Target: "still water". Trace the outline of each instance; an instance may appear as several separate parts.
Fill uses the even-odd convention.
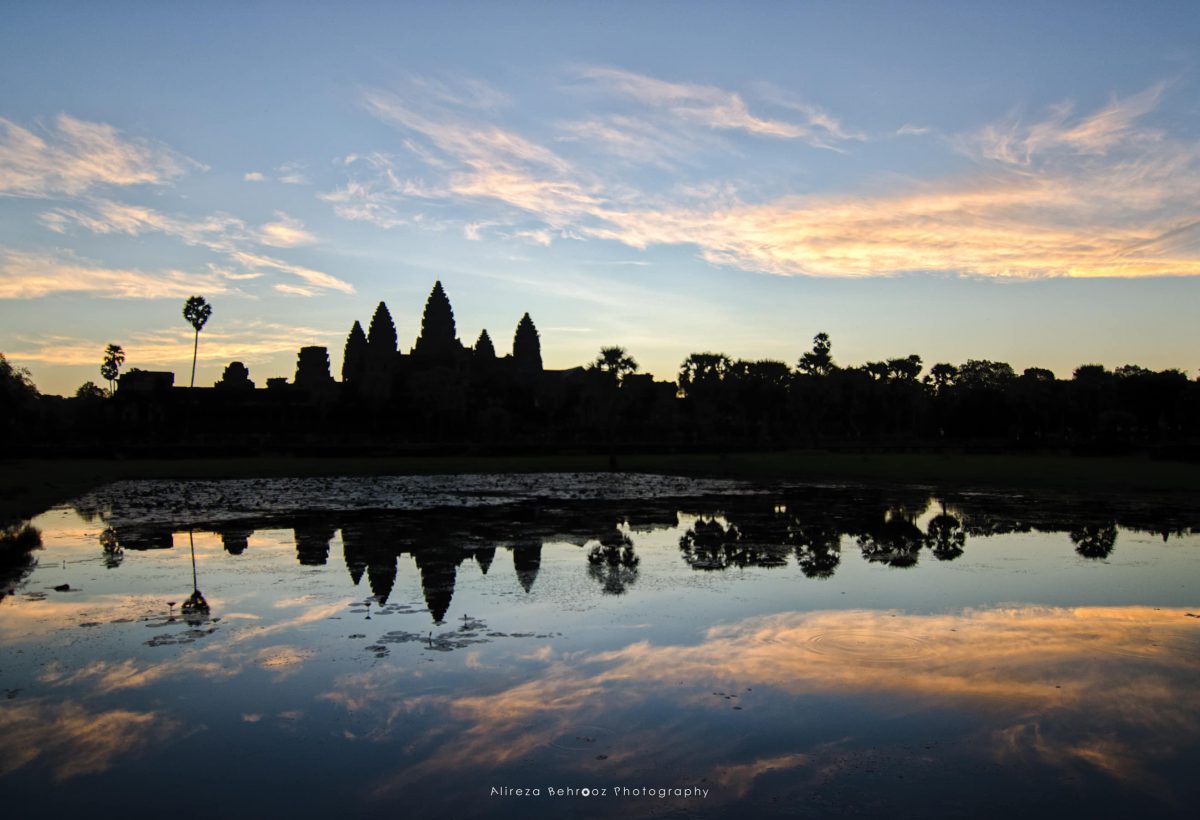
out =
[[[1189,503],[1022,495],[941,495],[918,488],[762,486],[648,476],[547,475],[116,484],[32,520],[43,546],[6,574],[0,606],[0,791],[8,816],[321,817],[563,817],[1194,817],[1200,792],[1200,515]]]

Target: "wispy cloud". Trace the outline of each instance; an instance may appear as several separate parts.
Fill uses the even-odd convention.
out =
[[[774,101],[801,115],[799,120],[774,119],[753,114],[741,94],[714,86],[667,81],[641,74],[609,67],[589,67],[581,71],[582,77],[599,85],[614,93],[625,96],[653,109],[668,112],[677,118],[715,130],[736,130],[759,136],[786,139],[800,139],[818,147],[830,147],[839,141],[861,138],[858,134],[845,129],[836,117],[816,106],[778,94]]]
[[[142,206],[136,206],[105,199],[89,200],[88,210],[59,208],[41,214],[41,221],[52,230],[63,234],[73,225],[98,234],[123,234],[133,236],[157,232],[179,239],[188,245],[201,246],[222,254],[243,269],[241,274],[230,274],[225,278],[236,279],[256,278],[265,269],[287,273],[299,277],[309,286],[304,292],[314,294],[318,290],[335,290],[346,293],[354,293],[353,285],[330,274],[260,254],[256,246],[288,248],[311,244],[317,240],[300,221],[281,211],[276,213],[276,220],[253,229],[239,218],[224,214],[215,214],[196,219],[174,216]]]
[[[345,197],[359,208],[381,208],[375,217],[396,218],[407,185],[447,201],[497,202],[511,210],[488,218],[523,225],[502,235],[543,243],[558,234],[609,240],[640,249],[662,245],[692,246],[707,262],[774,274],[858,277],[930,272],[997,277],[1122,277],[1200,275],[1200,209],[1200,145],[1176,140],[1142,123],[1163,97],[1162,85],[1077,117],[1064,104],[1030,126],[1010,119],[984,127],[953,143],[975,161],[975,170],[955,177],[931,180],[891,180],[887,190],[868,193],[776,197],[759,201],[726,185],[694,185],[656,194],[619,182],[602,182],[530,138],[490,123],[475,123],[459,112],[415,112],[410,103],[382,93],[369,95],[365,106],[378,117],[397,126],[410,139],[419,136],[432,160],[421,167],[433,180],[416,186],[390,163],[377,160],[375,182],[355,183],[376,199]],[[759,130],[765,136],[799,137],[804,129],[844,138],[849,134],[831,119],[820,125],[815,114],[800,125],[752,116],[737,96],[711,87],[669,83],[613,69],[591,69],[591,76],[633,97],[710,126]]]
[[[64,252],[21,252],[0,246],[0,299],[29,299],[64,293],[80,293],[102,298],[146,299],[186,297],[198,292],[223,293],[229,288],[220,275],[212,273],[199,273],[176,270],[149,271],[106,267]]]
[[[0,195],[38,197],[81,194],[99,186],[161,185],[201,165],[163,145],[142,138],[127,138],[111,125],[80,120],[65,114],[55,117],[53,126],[31,130],[0,117]]]
[[[1166,85],[1160,83],[1132,96],[1121,99],[1114,97],[1108,105],[1085,117],[1073,117],[1073,105],[1065,103],[1053,107],[1048,118],[1028,125],[1015,116],[986,126],[967,140],[967,145],[989,159],[1007,164],[1028,166],[1042,155],[1055,151],[1064,151],[1074,154],[1104,155],[1114,148],[1131,142],[1156,143],[1163,137],[1159,131],[1138,127],[1138,120],[1158,106]]]
[[[265,176],[262,172],[254,171],[252,172],[248,172],[243,175],[243,180],[250,182],[260,182],[265,181]]]
[[[319,289],[334,290],[345,293],[354,293],[354,287],[349,283],[329,274],[264,255],[243,251],[235,251],[229,255],[248,270],[252,271],[264,268],[286,272],[299,278],[312,288]],[[291,293],[299,293],[295,289]]]
[[[305,173],[305,167],[303,163],[294,161],[282,164],[277,169],[278,176],[276,178],[281,182],[286,184],[299,185],[307,184],[309,181]]]
[[[307,231],[300,220],[289,216],[281,211],[276,212],[277,221],[261,225],[257,232],[257,238],[260,243],[271,247],[288,248],[311,244],[316,241],[315,237]]]

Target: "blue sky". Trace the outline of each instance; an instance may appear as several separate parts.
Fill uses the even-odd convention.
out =
[[[1200,283],[1200,11],[1192,4],[931,4],[505,3],[423,5],[211,4],[12,5],[0,40],[0,349],[49,392],[67,392],[94,378],[106,343],[122,343],[131,366],[188,373],[192,338],[179,312],[188,294],[206,295],[215,312],[201,339],[198,384],[212,383],[230,360],[244,360],[256,381],[293,373],[298,346],[326,343],[337,369],[346,331],[386,299],[406,348],[415,338],[424,297],[438,278],[450,294],[464,343],[486,326],[502,353],[526,309],[541,331],[547,367],[587,362],[603,345],[622,344],[657,377],[672,378],[687,353],[704,350],[794,362],[818,330],[830,332],[840,364],[918,353],[927,362],[991,358],[1068,373],[1081,362],[1198,369]]]

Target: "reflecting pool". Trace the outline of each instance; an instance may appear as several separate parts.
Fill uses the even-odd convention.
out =
[[[330,816],[563,817],[1193,817],[1200,794],[1200,512],[1185,501],[1008,494],[939,495],[925,489],[774,485],[609,474],[120,483],[39,515],[19,537],[42,544],[0,568],[0,793],[13,816],[325,817]]]

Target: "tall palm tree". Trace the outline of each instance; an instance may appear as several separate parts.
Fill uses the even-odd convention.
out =
[[[198,347],[198,335],[212,314],[212,308],[202,296],[192,296],[186,301],[183,311],[183,317],[193,326],[195,333],[192,373],[190,386],[194,388],[194,384]]]
[[[103,362],[100,369],[101,376],[109,382],[110,388],[110,396],[115,394],[115,385],[121,366],[125,361],[125,355],[122,347],[115,344],[109,344],[106,349]]]

